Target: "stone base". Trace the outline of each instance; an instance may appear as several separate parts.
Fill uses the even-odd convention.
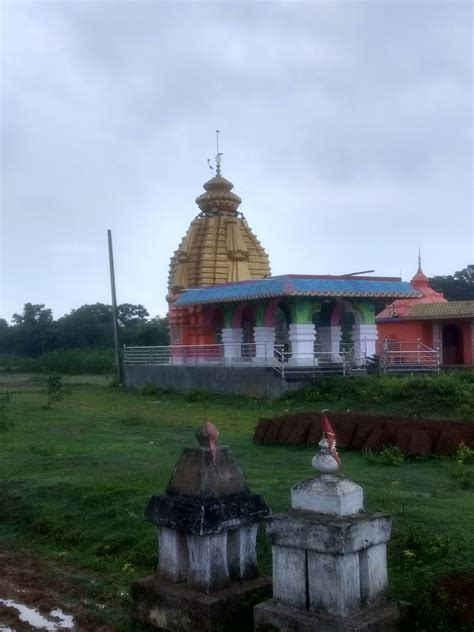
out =
[[[140,622],[151,625],[161,630],[169,630],[175,632],[224,632],[252,630],[253,606],[271,595],[271,578],[264,577],[239,583],[234,583],[228,588],[209,594],[194,591],[185,583],[175,584],[152,576],[135,581],[131,587],[132,609],[132,617]]]
[[[386,603],[362,609],[348,617],[336,617],[314,613],[304,610],[284,606],[272,600],[259,604],[254,609],[254,632],[275,632],[281,630],[285,632],[399,632],[400,613],[397,603]]]

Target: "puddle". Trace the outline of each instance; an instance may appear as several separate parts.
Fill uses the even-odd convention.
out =
[[[12,600],[8,600],[0,599],[0,605],[16,609],[18,612],[19,619],[35,628],[52,632],[65,629],[72,629],[74,625],[73,617],[69,615],[65,615],[60,609],[55,609],[50,612],[50,616],[59,621],[52,621],[40,614],[37,610],[18,603]],[[15,632],[11,628],[5,627],[0,627],[0,631],[7,632]]]

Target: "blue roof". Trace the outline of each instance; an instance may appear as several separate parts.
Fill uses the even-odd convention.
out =
[[[355,277],[288,275],[196,288],[184,290],[177,300],[176,305],[181,306],[210,303],[232,302],[265,298],[298,296],[319,297],[345,297],[360,298],[364,297],[379,298],[410,298],[422,296],[407,282],[402,282],[399,278],[381,277]]]

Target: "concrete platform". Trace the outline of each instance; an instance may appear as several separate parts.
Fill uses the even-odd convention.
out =
[[[272,581],[270,577],[262,577],[240,583],[232,583],[229,588],[208,594],[192,590],[186,583],[176,584],[158,579],[154,576],[136,580],[132,585],[131,592],[133,606],[132,617],[140,622],[151,625],[161,630],[169,630],[175,632],[241,632],[253,630],[253,609],[254,605],[270,597]]]
[[[269,600],[256,606],[254,610],[254,632],[275,632],[280,630],[286,632],[400,632],[399,622],[400,618],[400,612],[397,604],[391,603],[381,603],[362,610],[347,617],[337,617],[319,614],[300,609],[287,607],[275,601]]]

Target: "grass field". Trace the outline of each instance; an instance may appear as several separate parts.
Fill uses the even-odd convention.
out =
[[[71,392],[47,411],[41,389],[45,378],[40,375],[3,374],[0,381],[0,549],[38,553],[71,569],[71,575],[81,569],[94,572],[94,594],[108,604],[107,613],[90,606],[98,621],[106,621],[119,632],[142,629],[129,623],[127,590],[132,579],[152,573],[156,562],[156,540],[153,526],[143,520],[143,511],[151,495],[164,490],[174,465],[183,448],[195,444],[194,431],[206,416],[220,428],[220,442],[231,447],[253,491],[262,494],[275,512],[289,508],[289,489],[295,482],[312,475],[310,463],[314,450],[310,447],[266,446],[252,444],[252,432],[259,417],[306,409],[321,409],[326,402],[315,402],[306,406],[299,401],[274,402],[218,397],[196,402],[179,395],[145,395],[110,386],[99,376],[72,376],[65,378]],[[426,592],[434,578],[461,569],[474,569],[474,496],[472,486],[474,466],[468,459],[463,466],[452,459],[413,460],[392,468],[353,450],[341,453],[344,473],[364,487],[366,509],[386,511],[393,515],[393,537],[389,547],[389,570],[392,595],[400,599],[416,601],[419,605],[418,630],[446,630],[450,627],[432,627],[428,617],[438,616],[424,607]],[[259,538],[259,557],[263,574],[271,571],[271,552],[262,529]]]

